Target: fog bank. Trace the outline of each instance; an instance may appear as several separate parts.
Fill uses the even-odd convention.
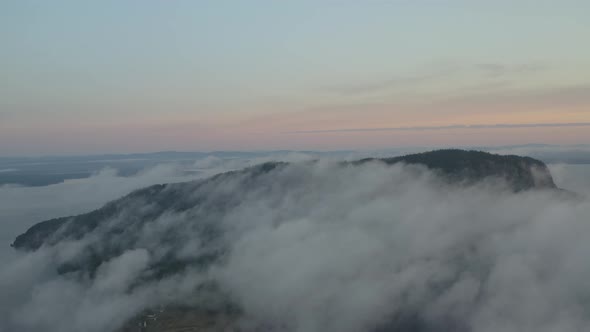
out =
[[[373,331],[416,320],[419,331],[578,331],[590,326],[587,304],[590,293],[590,263],[587,259],[587,239],[590,235],[590,203],[587,199],[571,201],[552,191],[511,192],[499,181],[487,181],[471,187],[449,186],[424,169],[398,165],[389,167],[376,163],[343,168],[330,160],[316,163],[296,163],[271,173],[253,188],[245,188],[231,179],[212,189],[211,195],[230,192],[240,198],[239,205],[212,217],[224,232],[221,243],[199,243],[193,229],[198,211],[176,214],[170,213],[139,230],[139,244],[101,266],[94,278],[56,274],[54,265],[77,253],[90,243],[105,236],[103,227],[84,238],[19,256],[0,270],[0,331],[111,331],[144,308],[160,304],[179,303],[211,303],[211,299],[194,290],[213,281],[244,312],[238,324],[245,326],[263,326],[276,331]],[[195,256],[219,246],[227,248],[222,258],[207,269],[191,269],[137,286],[136,282],[159,253],[152,240],[172,231],[178,246],[177,256]],[[112,188],[121,179],[98,173],[87,191],[73,192],[72,197],[96,194],[110,200]],[[588,174],[553,165],[558,183],[580,183]],[[32,198],[24,191],[21,198],[52,206],[51,193]],[[70,211],[77,214],[85,205],[81,199]],[[119,187],[120,192],[131,189],[136,184]],[[117,224],[120,219],[112,219],[107,224]],[[207,160],[209,167],[219,161]]]

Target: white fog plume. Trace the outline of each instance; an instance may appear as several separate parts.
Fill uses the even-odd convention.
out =
[[[171,164],[160,164],[145,169],[133,176],[126,177],[119,175],[117,170],[113,168],[106,168],[88,178],[67,180],[61,183],[40,187],[13,186],[9,185],[0,186],[0,239],[3,246],[0,250],[0,260],[5,260],[13,254],[7,244],[11,243],[15,236],[24,231],[34,223],[47,219],[83,213],[98,208],[109,201],[116,199],[129,192],[153,184],[187,181],[215,173],[192,174],[188,175],[183,173],[179,165]]]
[[[295,163],[272,171],[253,188],[247,188],[230,176],[210,189],[212,195],[229,193],[239,198],[239,205],[210,217],[223,231],[224,256],[208,270],[194,269],[137,284],[151,262],[157,260],[163,249],[154,245],[154,239],[173,235],[176,257],[195,256],[216,249],[219,243],[200,243],[194,233],[199,211],[169,212],[138,230],[138,238],[133,247],[100,266],[93,278],[56,274],[55,266],[95,241],[107,239],[104,227],[100,227],[87,236],[25,254],[4,266],[0,274],[0,331],[96,332],[113,330],[144,308],[174,302],[196,303],[202,300],[193,289],[212,280],[243,312],[241,324],[248,326],[263,324],[270,329],[301,332],[330,331],[344,332],[385,330],[394,321],[412,316],[423,321],[415,330],[491,331],[581,331],[590,326],[587,304],[590,293],[590,263],[587,259],[587,239],[590,235],[590,203],[587,199],[571,200],[551,190],[513,193],[500,183],[489,181],[467,187],[450,186],[420,167],[369,163],[349,168],[331,161],[314,163]],[[129,217],[123,212],[105,223],[114,226]],[[137,201],[145,209],[151,209],[149,202]]]
[[[297,162],[310,161],[318,158],[318,156],[306,153],[291,151],[292,152],[278,153],[270,153],[266,155],[252,157],[248,158],[244,157],[223,158],[212,155],[199,159],[194,163],[194,167],[198,170],[206,170],[216,172],[221,172],[231,170],[236,170],[268,162]],[[335,160],[341,160],[346,158],[346,155],[335,155],[329,158]],[[324,160],[329,157],[323,156]]]

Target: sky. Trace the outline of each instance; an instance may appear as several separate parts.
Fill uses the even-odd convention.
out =
[[[586,42],[590,32],[590,1],[164,1],[1,1],[0,5],[0,156],[25,155],[116,153],[179,150],[371,149],[410,146],[450,146],[528,144],[590,144],[590,45]]]

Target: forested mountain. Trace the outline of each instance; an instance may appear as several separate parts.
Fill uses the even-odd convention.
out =
[[[100,277],[101,267],[130,253],[145,252],[149,258],[146,265],[132,282],[127,292],[132,292],[146,285],[156,285],[162,280],[174,280],[174,276],[194,274],[205,280],[194,290],[196,294],[208,294],[217,300],[207,302],[208,307],[168,307],[157,324],[191,321],[195,323],[210,320],[216,324],[239,317],[241,310],[231,297],[227,296],[215,280],[208,280],[208,270],[225,265],[228,255],[237,250],[234,244],[243,240],[248,231],[262,224],[278,227],[294,220],[321,219],[355,218],[346,206],[331,200],[333,195],[351,191],[352,178],[371,183],[372,191],[347,194],[340,198],[348,204],[354,199],[359,208],[380,198],[379,192],[388,193],[383,197],[396,197],[397,193],[413,187],[407,183],[422,182],[443,199],[449,190],[490,186],[501,192],[513,194],[529,190],[560,191],[555,185],[548,169],[542,161],[524,157],[495,155],[478,151],[442,150],[385,159],[365,159],[352,162],[325,163],[321,161],[295,163],[271,162],[237,171],[222,173],[207,179],[181,183],[155,185],[135,191],[96,210],[82,215],[53,219],[38,223],[16,238],[12,247],[23,251],[52,250],[57,273],[71,279],[86,281]],[[463,329],[460,322],[444,319],[437,321],[437,329],[423,321],[412,307],[407,307],[376,327],[376,331],[431,331],[438,330],[459,331]],[[130,321],[125,331],[135,331],[136,326],[156,314],[150,311],[137,316],[137,321]],[[321,215],[324,204],[331,204],[330,212],[337,217]],[[455,267],[460,271],[464,258],[459,250]],[[194,300],[202,295],[190,295]],[[166,331],[154,327],[153,331]]]

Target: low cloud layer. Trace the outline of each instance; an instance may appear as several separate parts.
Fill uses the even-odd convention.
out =
[[[126,194],[133,190],[154,184],[186,181],[208,175],[208,172],[186,175],[178,165],[172,164],[161,164],[154,167],[147,168],[136,175],[129,177],[120,176],[114,168],[106,168],[90,177],[82,179],[68,180],[58,184],[41,187],[29,187],[10,185],[0,186],[0,241],[2,245],[0,252],[0,260],[4,260],[13,253],[8,246],[17,235],[23,232],[34,223],[48,219],[84,213],[100,207],[109,201],[113,200]]]
[[[0,271],[0,331],[112,331],[146,307],[172,303],[211,304],[214,300],[194,290],[213,281],[223,294],[242,309],[241,326],[263,326],[276,331],[379,331],[398,324],[420,322],[416,329],[435,331],[581,331],[590,325],[586,302],[590,294],[590,264],[587,260],[587,239],[590,234],[590,200],[570,200],[552,191],[511,193],[500,183],[490,181],[466,188],[448,186],[422,168],[398,166],[389,167],[376,163],[348,169],[328,160],[315,163],[296,163],[270,173],[252,188],[230,177],[210,189],[210,196],[231,194],[240,199],[237,205],[209,218],[223,230],[222,242],[202,243],[196,233],[203,217],[198,208],[181,213],[171,211],[138,231],[140,240],[118,256],[100,266],[94,278],[56,274],[55,264],[77,254],[92,241],[104,239],[106,228],[99,228],[87,237],[12,258]],[[72,194],[68,214],[86,211],[105,201],[141,185],[179,179],[172,169],[154,176],[137,177],[126,182],[107,171],[85,180],[71,193],[72,182],[37,189],[37,197],[27,188],[1,188],[7,207],[28,199],[46,219],[65,211],[51,211],[58,188],[60,195]],[[159,254],[155,239],[174,234],[176,257],[195,257],[221,246],[227,249],[221,260],[206,270],[193,269],[136,285]],[[557,184],[579,182],[589,173],[561,166],[555,167]],[[194,167],[219,171],[228,167],[225,160],[209,159],[198,161]],[[124,213],[104,223],[114,226],[127,218]],[[139,201],[135,203],[149,208],[149,202]],[[306,156],[291,157],[306,160]]]
[[[211,155],[195,160],[192,164],[173,162],[164,162],[151,166],[147,166],[142,170],[131,176],[123,176],[117,168],[118,164],[113,162],[112,167],[107,167],[87,178],[66,180],[60,183],[39,187],[33,187],[17,185],[0,185],[0,243],[4,243],[4,248],[0,249],[0,260],[10,254],[12,250],[6,250],[7,244],[11,243],[15,236],[23,232],[34,223],[48,219],[84,213],[100,207],[110,201],[118,198],[134,190],[155,184],[182,182],[206,177],[223,172],[234,170],[270,161],[278,161],[293,162],[310,160],[315,157],[308,154],[296,152],[285,152],[283,153],[271,153],[261,156],[223,158]]]

